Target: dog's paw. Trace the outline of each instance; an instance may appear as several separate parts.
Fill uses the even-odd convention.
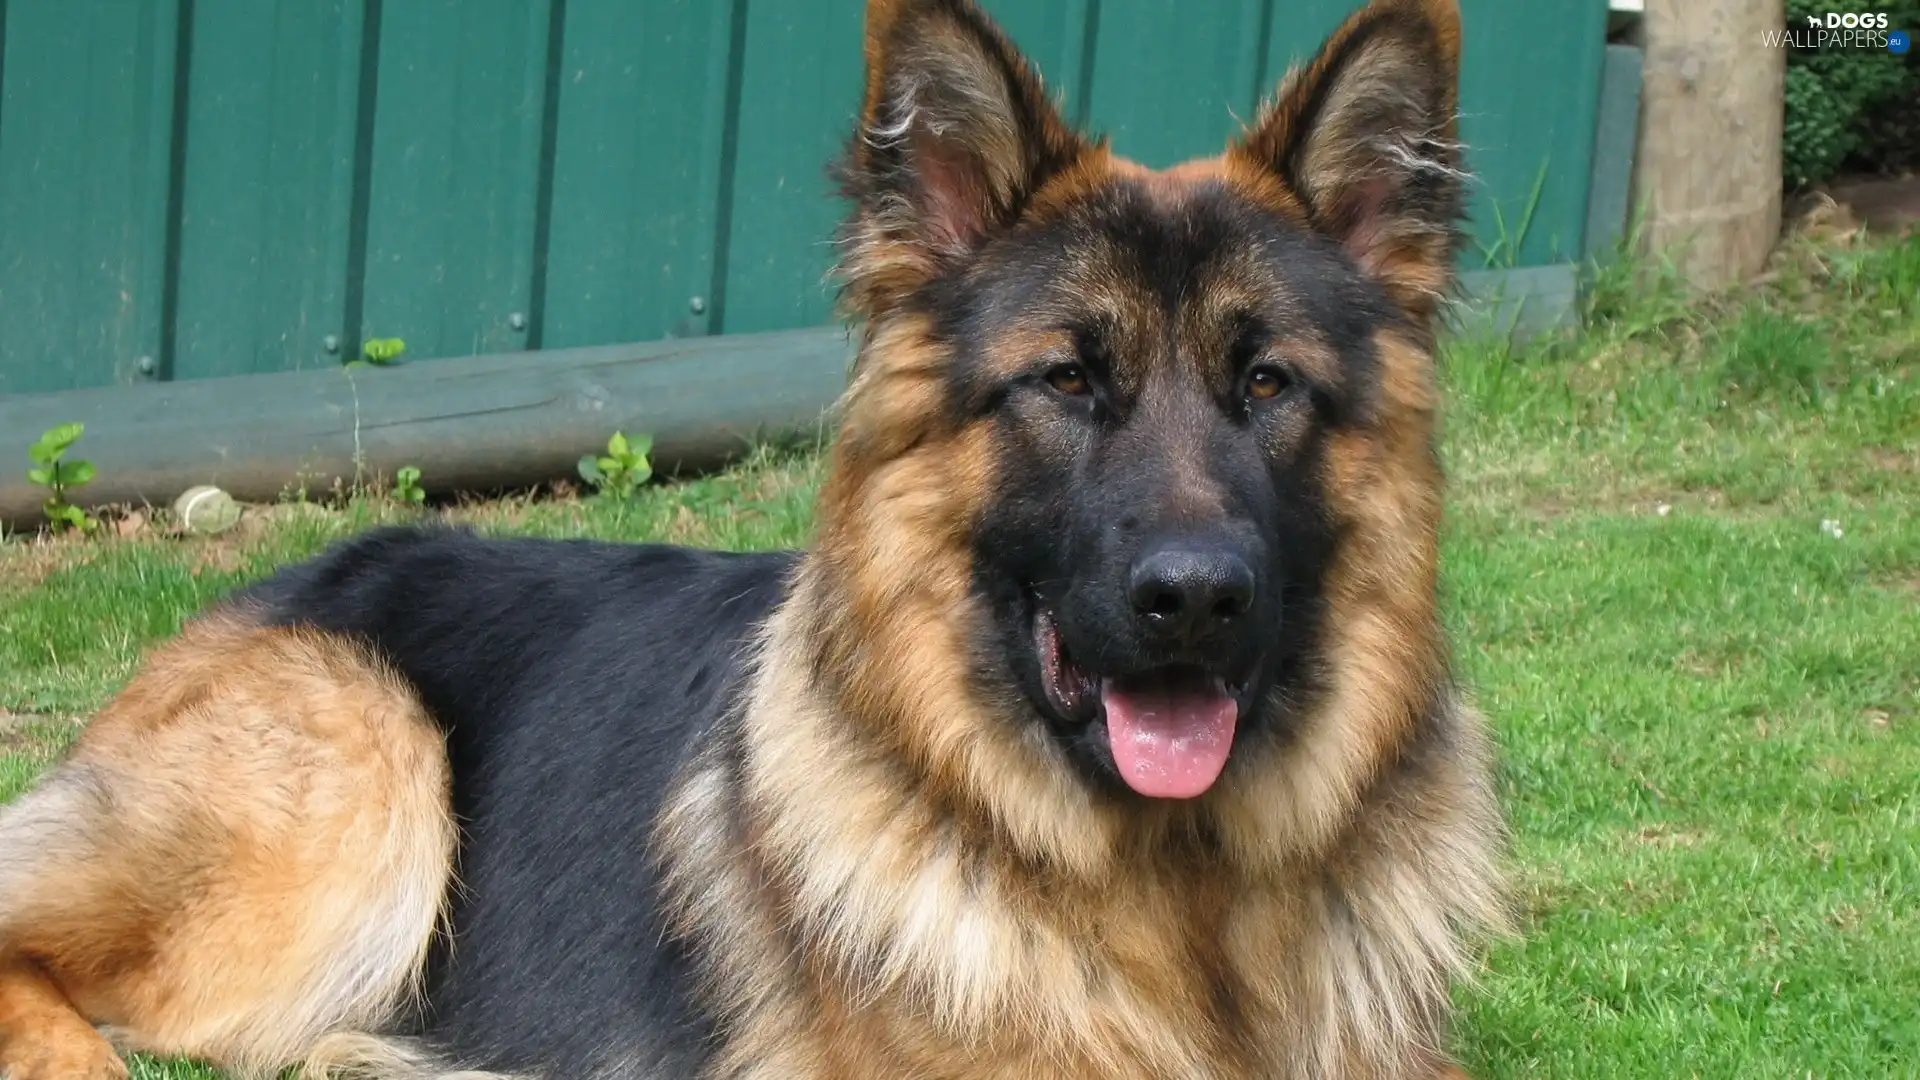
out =
[[[18,1035],[0,1046],[0,1078],[7,1080],[128,1080],[129,1070],[110,1044],[89,1027],[71,1032],[62,1031],[52,1036]]]

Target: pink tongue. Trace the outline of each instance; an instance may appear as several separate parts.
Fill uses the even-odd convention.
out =
[[[1229,756],[1237,722],[1237,706],[1231,697],[1218,690],[1189,690],[1181,693],[1165,690],[1121,691],[1108,680],[1101,687],[1112,754],[1124,781],[1139,794],[1156,798],[1185,799],[1200,796],[1216,782]]]

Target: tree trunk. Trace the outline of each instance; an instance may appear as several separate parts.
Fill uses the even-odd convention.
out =
[[[1768,45],[1763,37],[1785,27],[1784,0],[1646,0],[1644,22],[1646,45],[1640,133],[1634,181],[1647,249],[1672,256],[1690,281],[1702,290],[1741,282],[1761,269],[1778,236],[1781,224],[1785,49]]]

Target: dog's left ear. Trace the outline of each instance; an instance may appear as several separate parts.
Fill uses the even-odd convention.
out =
[[[1376,0],[1344,22],[1309,64],[1288,74],[1273,101],[1231,152],[1273,172],[1303,201],[1315,228],[1339,241],[1364,271],[1383,283],[1402,306],[1423,319],[1431,315],[1452,281],[1467,180],[1456,132],[1460,27],[1458,0]]]
[[[957,267],[995,231],[1011,225],[1043,183],[1073,163],[1088,146],[1060,117],[1037,76],[1011,42],[971,0],[870,0],[867,11],[866,86],[860,125],[836,171],[844,192],[856,204],[843,230],[842,270],[851,307],[871,317],[925,281]]]

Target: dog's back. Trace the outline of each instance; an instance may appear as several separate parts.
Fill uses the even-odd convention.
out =
[[[648,832],[674,774],[736,696],[754,628],[779,598],[792,555],[730,555],[657,545],[619,545],[581,541],[487,540],[456,532],[395,530],[370,534],[279,575],[238,598],[267,624],[304,626],[364,640],[397,668],[447,734],[454,810],[463,831],[451,949],[439,948],[430,967],[424,1031],[434,1045],[457,1047],[464,1060],[497,1070],[543,1069],[566,1075],[684,1075],[706,1038],[684,958],[661,934]]]

